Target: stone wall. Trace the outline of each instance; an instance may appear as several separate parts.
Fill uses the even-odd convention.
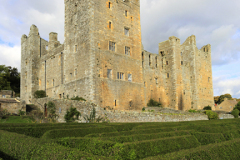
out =
[[[86,122],[83,117],[87,115],[89,116],[91,112],[93,107],[95,107],[96,111],[96,117],[101,116],[99,117],[104,117],[106,116],[110,121],[111,122],[170,122],[189,121],[204,120],[208,120],[207,116],[203,114],[191,113],[168,113],[154,112],[130,111],[106,110],[98,106],[91,102],[86,102],[69,100],[65,99],[60,100],[49,98],[44,98],[40,99],[34,99],[34,104],[39,107],[42,112],[46,111],[45,110],[44,105],[48,103],[50,101],[54,102],[56,106],[56,113],[59,115],[58,122],[64,122],[64,116],[68,108],[69,110],[71,106],[76,107],[77,109],[81,114],[82,115],[79,122]]]
[[[223,102],[219,105],[216,105],[214,108],[213,106],[214,110],[219,111],[231,112],[238,102],[237,103],[236,99],[232,100],[228,100],[226,97]]]
[[[26,105],[25,101],[23,101],[13,98],[7,98],[5,99],[0,99],[0,110],[2,110],[6,109],[9,113],[14,114],[19,114],[19,110],[24,111],[26,111]]]

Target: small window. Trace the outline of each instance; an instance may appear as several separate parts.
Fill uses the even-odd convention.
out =
[[[151,66],[151,55],[149,55],[149,66]]]
[[[75,77],[77,74],[77,69],[75,69]]]
[[[117,106],[117,100],[115,100],[115,106]]]
[[[125,55],[130,55],[130,47],[125,46]]]
[[[107,76],[110,80],[112,77],[112,69],[108,69],[107,72]]]
[[[115,49],[116,43],[114,42],[109,41],[109,50],[111,51],[115,51]]]
[[[72,73],[70,73],[70,77],[72,78]]]
[[[163,57],[165,55],[164,52],[165,51],[160,51],[160,53]]]
[[[128,11],[126,9],[125,11],[125,17],[129,16],[128,15]]]
[[[124,27],[124,34],[127,36],[129,36],[129,28]]]
[[[229,107],[232,108],[232,106]]]
[[[155,78],[155,81],[157,85],[158,83],[158,78]]]
[[[132,74],[128,74],[128,81],[131,82],[132,82]]]
[[[219,108],[222,109],[222,107]]]
[[[63,98],[62,97],[60,93],[59,95],[59,99]]]
[[[146,87],[146,82],[144,82],[144,87]]]
[[[168,65],[168,61],[166,61],[166,65]]]
[[[159,98],[159,104],[161,99],[162,98]]]
[[[6,98],[6,95],[2,95],[3,98]]]
[[[59,113],[61,113],[61,106],[59,109]]]
[[[27,66],[28,62],[28,61],[26,60],[25,62]]]
[[[208,82],[210,82],[210,77],[208,77]]]
[[[46,50],[48,50],[48,45],[46,45]]]
[[[169,78],[169,73],[167,73],[167,78]]]
[[[52,82],[53,84],[54,87],[54,78]]]
[[[183,61],[181,61],[181,65],[183,65]]]
[[[117,79],[125,80],[124,79],[124,74],[125,73],[119,72],[117,74]]]
[[[76,53],[78,49],[78,45],[75,45],[75,51]]]
[[[112,22],[109,21],[109,27],[108,25],[109,29],[112,29]]]
[[[181,53],[181,57],[183,55],[182,51]]]
[[[156,62],[155,63],[156,65],[156,69],[158,67],[158,63],[157,60],[158,60],[156,56],[155,59]]]
[[[112,3],[110,1],[108,4],[108,8],[111,9],[112,7]]]

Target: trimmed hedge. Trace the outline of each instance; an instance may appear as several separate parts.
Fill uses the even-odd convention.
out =
[[[58,129],[47,131],[42,137],[42,138],[53,139],[61,138],[66,137],[83,137],[91,133],[96,133],[113,132],[117,130],[113,127],[101,127],[97,128],[99,127],[92,128],[92,127],[90,128],[80,128],[82,129],[75,128],[70,130],[66,129]]]
[[[82,152],[76,149],[68,148],[60,145],[51,140],[47,140],[34,138],[19,134],[4,131],[0,131],[0,152],[4,153],[1,158],[6,159],[10,157],[14,159],[50,159],[54,160],[63,159],[83,159],[81,158],[88,160],[97,160],[101,159],[103,160],[108,159],[108,158],[100,156],[95,156],[88,153]]]
[[[240,154],[239,150],[240,146],[240,139],[235,139],[233,140],[220,143],[210,144],[208,145],[195,148],[184,150],[177,152],[169,153],[164,155],[160,155],[158,156],[145,158],[144,160],[181,160],[185,159],[190,160],[208,160],[212,159],[223,160],[231,160],[229,159],[235,160],[240,159]]]
[[[200,144],[194,136],[183,136],[179,137],[176,137],[157,139],[145,141],[141,141],[132,143],[125,143],[121,144],[108,141],[102,141],[95,138],[88,138],[90,139],[84,138],[67,138],[59,140],[58,143],[59,143],[65,146],[79,149],[80,151],[84,151],[95,155],[99,155],[106,156],[106,157],[113,156],[115,160],[116,159],[127,160],[144,158],[148,156],[163,154],[176,151],[183,149],[193,148],[199,146]]]
[[[205,145],[213,143],[218,143],[226,141],[226,140],[223,135],[224,134],[218,133],[206,133],[196,132],[192,132],[192,136],[193,134],[201,144],[201,145]]]
[[[178,136],[191,135],[190,131],[176,131],[172,132],[166,132],[150,134],[137,134],[128,136],[124,136],[108,137],[100,138],[100,140],[106,141],[119,142],[117,143],[134,142],[146,140],[156,139],[170,137]]]

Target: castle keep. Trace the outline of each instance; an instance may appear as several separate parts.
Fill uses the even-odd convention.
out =
[[[140,0],[65,0],[65,39],[64,44],[60,44],[57,37],[57,33],[49,33],[49,42],[41,38],[38,29],[35,25],[31,26],[29,36],[23,35],[21,41],[21,98],[28,103],[32,102],[34,92],[38,90],[45,90],[48,96],[55,99],[70,98],[77,96],[82,97],[95,103],[102,107],[109,106],[117,110],[138,110],[145,106],[151,98],[162,103],[164,107],[182,110],[195,109],[200,109],[208,105],[213,106],[213,93],[211,59],[211,45],[206,45],[199,50],[196,46],[196,40],[195,36],[190,36],[182,45],[177,37],[171,37],[166,41],[159,43],[159,54],[150,53],[143,48],[141,37],[140,10]]]

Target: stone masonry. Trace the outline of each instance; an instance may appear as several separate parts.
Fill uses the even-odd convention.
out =
[[[29,35],[23,35],[21,41],[21,98],[28,103],[33,103],[33,96],[35,91],[40,90],[45,90],[48,96],[55,99],[71,98],[75,96],[82,97],[98,105],[103,108],[108,106],[117,110],[141,110],[151,98],[162,103],[164,107],[180,110],[197,109],[201,109],[206,105],[214,106],[213,93],[211,59],[211,45],[206,45],[199,50],[196,46],[196,41],[195,36],[190,36],[182,45],[177,37],[170,37],[169,40],[159,43],[159,54],[150,53],[143,49],[141,37],[140,10],[140,0],[64,0],[65,4],[65,39],[64,44],[60,44],[57,37],[57,33],[53,32],[49,34],[49,42],[41,38],[37,27],[33,24],[30,29]]]

